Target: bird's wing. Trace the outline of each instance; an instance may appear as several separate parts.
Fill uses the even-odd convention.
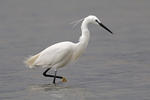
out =
[[[72,50],[73,52],[71,45],[67,45],[61,44],[63,45],[58,44],[60,45],[54,45],[49,47],[40,53],[40,55],[37,60],[36,60],[34,65],[41,66],[52,66],[59,63],[60,62],[64,59],[68,57],[69,55],[69,58],[72,54]]]

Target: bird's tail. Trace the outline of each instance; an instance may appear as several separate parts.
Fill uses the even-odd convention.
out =
[[[33,68],[34,66],[34,62],[36,61],[40,54],[36,54],[38,55],[31,56],[24,61],[24,62],[29,68]]]

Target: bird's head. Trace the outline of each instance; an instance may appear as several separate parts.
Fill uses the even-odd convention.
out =
[[[98,24],[99,25],[112,34],[114,33],[111,31],[103,24],[102,23],[97,17],[93,15],[90,15],[87,17],[83,19],[88,23]]]
[[[85,18],[83,19],[90,23],[95,24],[99,24],[95,21],[98,21],[100,24],[101,22],[97,17],[93,15],[90,15]]]

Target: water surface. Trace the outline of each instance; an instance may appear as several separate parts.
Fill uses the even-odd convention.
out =
[[[150,19],[149,21],[150,15],[149,11],[150,9],[150,0],[76,0],[63,0],[59,1],[45,0],[1,0],[0,3],[0,100],[48,100],[46,99],[55,100],[149,100],[150,98],[150,60]],[[110,28],[115,33],[113,36],[104,30],[95,25],[90,25],[91,35],[91,39],[88,47],[86,51],[83,55],[77,62],[59,70],[59,75],[63,75],[68,79],[68,83],[63,83],[57,80],[58,84],[55,86],[50,84],[53,80],[42,76],[43,69],[30,70],[23,64],[23,60],[30,55],[35,54],[47,47],[57,42],[65,41],[66,40],[76,42],[80,35],[80,25],[73,29],[70,23],[75,20],[85,17],[90,14],[93,14],[100,18],[104,24]]]

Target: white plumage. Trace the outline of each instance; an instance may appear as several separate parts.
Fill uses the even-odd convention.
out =
[[[67,61],[71,60],[72,55],[74,50],[74,44],[70,42],[60,42],[62,43],[58,43],[47,48],[40,53],[39,52],[39,56],[32,65],[33,66],[37,66],[50,67],[54,66],[61,67],[61,65],[65,65],[67,62]]]
[[[57,43],[49,47],[37,54],[28,58],[25,62],[28,67],[29,65],[29,68],[41,67],[54,68],[55,70],[55,71],[59,68],[63,67],[64,66],[70,62],[75,60],[82,54],[86,47],[87,47],[90,36],[90,33],[88,29],[88,24],[91,23],[97,24],[101,26],[111,33],[112,33],[108,28],[101,23],[101,21],[95,16],[91,15],[83,19],[83,21],[81,27],[82,34],[80,38],[78,43],[73,43],[68,41],[64,42]]]

